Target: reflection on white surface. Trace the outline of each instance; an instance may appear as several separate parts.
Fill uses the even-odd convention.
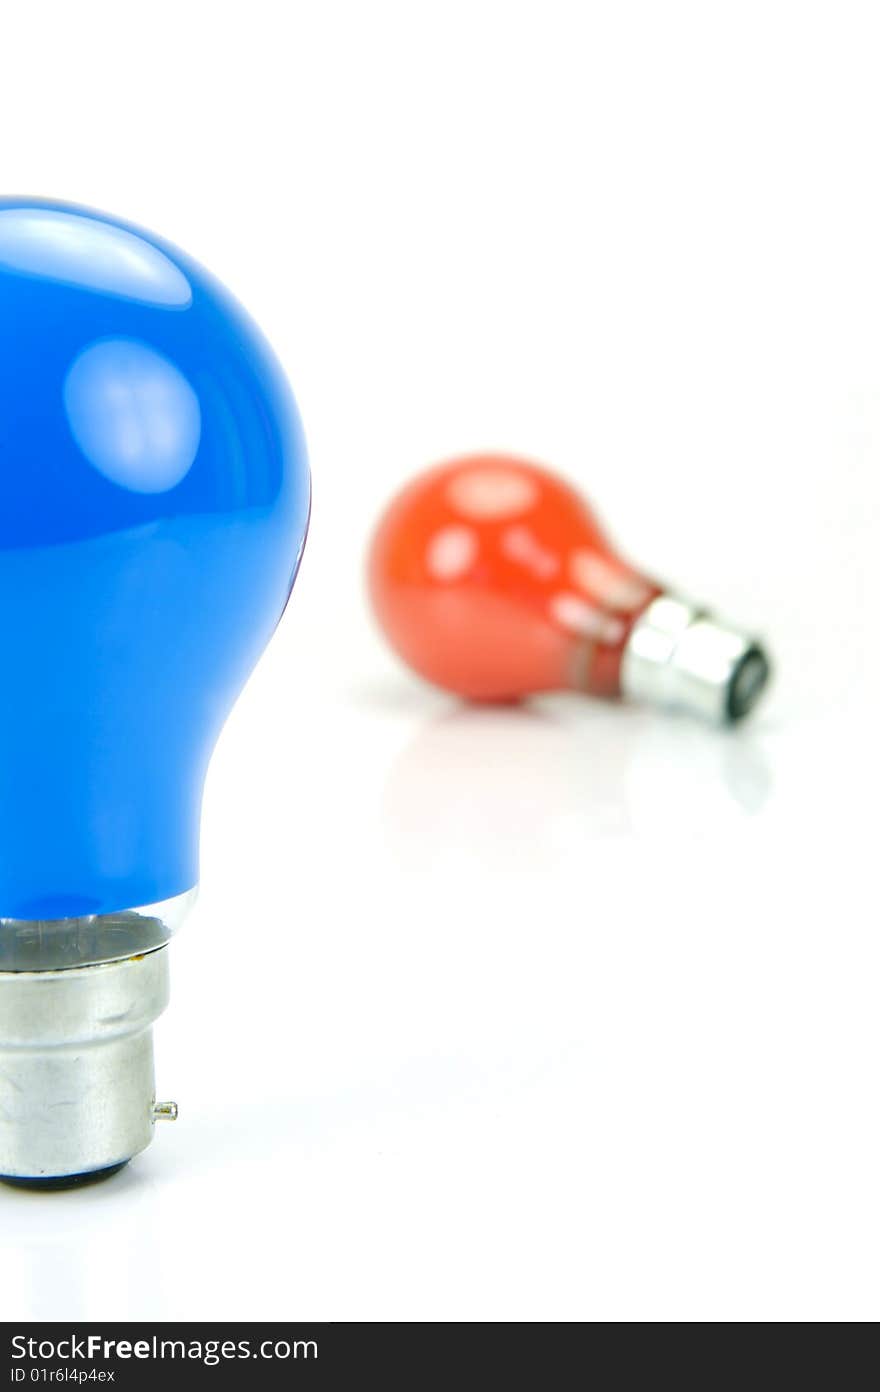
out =
[[[149,1220],[149,1207],[155,1195],[142,1170],[133,1165],[104,1183],[79,1190],[46,1194],[0,1186],[0,1209],[4,1224],[0,1244],[0,1302],[7,1318],[83,1320],[95,1317],[96,1310],[106,1319],[125,1318],[144,1303],[143,1289],[162,1290],[162,1267],[165,1260],[160,1228]]]
[[[772,791],[772,771],[758,740],[745,734],[720,733],[682,721],[594,705],[586,713],[563,701],[502,708],[455,706],[426,722],[391,765],[382,806],[385,824],[396,853],[407,863],[435,863],[438,857],[455,862],[472,858],[484,865],[563,867],[573,851],[587,852],[596,840],[633,837],[690,839],[733,834],[764,806]]]
[[[143,343],[127,338],[103,339],[84,350],[75,360],[64,383],[64,402],[71,431],[86,459],[110,481],[137,493],[161,493],[183,481],[195,458],[201,436],[201,416],[198,398],[187,380],[170,360]]]
[[[72,213],[30,207],[0,210],[0,267],[161,307],[184,308],[192,302],[192,290],[184,274],[165,254],[138,235],[96,219]]]

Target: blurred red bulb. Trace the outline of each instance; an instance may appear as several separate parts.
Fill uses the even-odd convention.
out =
[[[660,584],[640,574],[614,553],[586,503],[565,482],[530,462],[503,455],[472,455],[443,464],[417,477],[395,497],[378,524],[369,558],[369,587],[377,617],[392,646],[408,664],[429,681],[473,700],[504,701],[543,691],[566,689],[608,697],[624,696],[683,706],[720,721],[738,719],[752,708],[766,682],[770,667],[761,648],[746,636],[711,619],[706,612],[667,593]]]

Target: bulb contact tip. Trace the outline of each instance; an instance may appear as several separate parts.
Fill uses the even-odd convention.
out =
[[[764,649],[757,643],[752,643],[735,667],[728,684],[726,710],[728,723],[735,724],[749,714],[761,698],[772,676],[771,663]]]

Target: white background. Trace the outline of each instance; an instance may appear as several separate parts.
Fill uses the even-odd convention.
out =
[[[0,37],[0,186],[100,206],[168,235],[220,274],[263,324],[289,370],[304,415],[314,471],[314,526],[291,609],[222,737],[208,780],[201,903],[173,950],[174,1001],[158,1033],[160,1092],[178,1098],[182,1118],[115,1182],[67,1196],[0,1191],[0,1312],[4,1318],[872,1319],[880,1315],[878,1169],[877,713],[880,490],[880,20],[873,4],[685,3],[87,3],[6,7]],[[735,735],[565,696],[498,713],[465,709],[409,678],[374,634],[361,590],[363,551],[376,512],[402,479],[435,459],[485,446],[544,458],[584,486],[631,557],[768,635],[779,679],[760,716]]]

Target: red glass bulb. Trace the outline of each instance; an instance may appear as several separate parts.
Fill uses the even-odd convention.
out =
[[[764,652],[749,638],[712,620],[704,611],[678,599],[616,555],[584,500],[565,482],[534,463],[503,455],[473,455],[442,464],[412,480],[393,500],[378,524],[369,558],[369,588],[377,617],[392,646],[413,669],[436,685],[477,701],[506,701],[539,692],[566,689],[608,697],[629,696],[688,706],[718,720],[736,719],[750,709],[765,684],[769,668]]]

